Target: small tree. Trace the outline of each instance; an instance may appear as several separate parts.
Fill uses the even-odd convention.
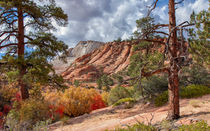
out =
[[[56,75],[49,61],[56,56],[61,52],[66,52],[67,46],[63,42],[58,40],[51,32],[52,30],[56,30],[52,23],[55,21],[59,26],[66,26],[68,18],[61,8],[56,6],[55,0],[36,0],[0,0],[0,23],[1,27],[0,34],[0,50],[6,50],[6,55],[4,58],[5,63],[10,66],[10,71],[11,69],[15,70],[18,69],[18,85],[20,88],[22,99],[27,99],[29,96],[28,89],[31,83],[57,83],[59,86],[62,78]],[[49,73],[53,73],[50,76]],[[28,50],[25,48],[28,47]]]

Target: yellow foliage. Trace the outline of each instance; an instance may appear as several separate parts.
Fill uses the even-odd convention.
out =
[[[52,105],[58,106],[61,102],[60,102],[63,95],[64,94],[60,91],[46,91],[48,92],[44,93],[43,94],[45,101],[46,101]]]
[[[64,106],[65,107],[64,112],[70,116],[78,116],[83,114],[88,113],[91,111],[90,107],[93,102],[94,97],[95,97],[100,94],[94,89],[89,89],[77,87],[70,87],[70,88],[65,90],[64,94],[63,94],[61,102]]]
[[[2,96],[4,100],[8,102],[12,100],[15,96],[18,91],[18,89],[13,87],[14,86],[3,86],[5,87],[1,87],[0,90],[1,98]]]
[[[109,93],[108,92],[104,92],[101,94],[102,98],[102,99],[107,106],[108,106],[108,101]]]
[[[50,115],[49,117],[49,107],[47,103],[43,101],[35,99],[30,99],[23,101],[19,104],[21,104],[21,108],[19,109],[20,121],[21,122],[30,122],[32,124],[36,124],[36,122],[40,121],[44,121],[48,119],[49,119]]]

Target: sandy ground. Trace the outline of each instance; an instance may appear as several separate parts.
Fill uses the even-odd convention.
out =
[[[124,127],[128,125],[132,125],[138,123],[136,122],[141,122],[146,124],[151,123],[153,124],[161,121],[165,119],[167,115],[168,111],[168,105],[167,105],[160,107],[155,107],[149,104],[150,103],[144,104],[139,104],[141,103],[137,104],[132,108],[128,109],[124,109],[124,105],[120,106],[112,108],[113,107],[108,107],[103,109],[97,110],[89,114],[85,114],[85,115],[70,119],[64,125],[62,122],[58,122],[50,126],[49,130],[60,131],[103,131],[107,129],[114,129],[117,127]],[[195,121],[202,119],[206,121],[210,126],[210,95],[207,95],[202,97],[194,99],[181,99],[180,102],[180,110],[181,118],[175,123],[180,124],[189,124]]]

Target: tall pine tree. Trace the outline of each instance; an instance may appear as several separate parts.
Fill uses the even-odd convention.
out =
[[[132,59],[129,70],[131,75],[137,80],[139,85],[140,85],[143,77],[149,77],[156,74],[164,73],[168,74],[168,82],[169,104],[170,108],[168,114],[168,119],[176,119],[180,117],[179,104],[179,73],[183,66],[187,66],[192,59],[189,59],[188,46],[184,38],[183,31],[185,27],[192,26],[188,21],[183,22],[178,25],[176,24],[176,20],[175,11],[176,5],[184,1],[168,0],[168,8],[169,22],[162,24],[155,24],[154,19],[150,17],[151,12],[155,9],[157,4],[160,0],[156,0],[150,8],[147,16],[143,18],[136,21],[138,30],[134,33],[135,37],[140,41],[140,44],[136,46],[137,53],[135,53]],[[164,36],[164,39],[158,38],[158,34]],[[168,28],[168,31],[164,31],[163,28]],[[179,32],[179,38],[178,35],[178,30]]]
[[[57,83],[59,86],[61,78],[55,74],[51,64],[49,64],[49,61],[56,56],[61,53],[67,52],[66,50],[68,47],[63,42],[58,40],[51,32],[57,30],[52,23],[56,23],[60,26],[66,26],[68,23],[68,17],[60,7],[56,6],[55,0],[0,0],[0,26],[1,24],[0,33],[0,50],[5,50],[6,54],[4,58],[4,63],[10,66],[10,69],[14,69],[16,71],[18,87],[20,88],[22,99],[26,99],[30,97],[29,96],[28,88],[34,84],[32,83]]]

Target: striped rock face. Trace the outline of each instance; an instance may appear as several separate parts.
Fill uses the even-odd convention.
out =
[[[94,51],[76,59],[62,74],[63,78],[72,82],[75,80],[86,81],[93,81],[97,79],[100,75],[101,71],[102,72],[106,74],[111,74],[116,73],[128,67],[130,61],[130,57],[132,53],[132,47],[130,42],[109,42]]]

